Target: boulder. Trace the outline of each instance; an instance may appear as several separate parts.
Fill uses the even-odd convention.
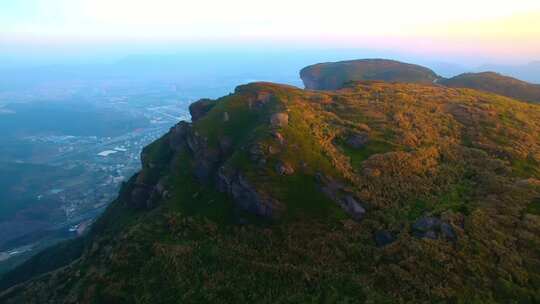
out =
[[[194,122],[205,116],[215,105],[216,101],[209,99],[201,99],[189,105],[189,111],[191,115],[192,119],[193,123]]]
[[[349,135],[346,140],[346,143],[350,146],[356,149],[360,149],[364,147],[369,141],[369,135],[366,133],[356,133]]]
[[[385,230],[379,230],[374,233],[374,239],[377,246],[378,247],[383,247],[388,245],[394,242],[395,241],[395,237],[389,231]]]
[[[420,238],[438,239],[440,238],[453,241],[457,239],[457,236],[455,232],[453,227],[449,224],[440,220],[439,218],[426,216],[420,218],[412,225],[413,235]]]
[[[434,230],[440,226],[441,222],[438,218],[432,217],[423,217],[419,219],[412,226],[413,230],[421,232],[426,232],[430,230]]]
[[[174,151],[178,151],[185,147],[186,143],[186,139],[188,135],[191,131],[191,126],[188,122],[182,121],[170,129],[169,136],[169,144],[170,148]]]
[[[344,205],[345,210],[356,220],[359,221],[363,218],[366,212],[365,208],[352,196],[351,195],[347,195],[342,201]]]
[[[450,240],[454,240],[457,239],[457,236],[452,226],[446,223],[442,223],[440,226],[440,230],[441,236],[442,236],[446,239]]]
[[[252,214],[266,218],[275,218],[279,217],[281,205],[278,201],[267,195],[259,191],[239,172],[228,172],[223,166],[218,173],[218,180],[217,182],[219,191],[227,193],[232,197],[235,204],[238,208]]]
[[[273,127],[278,127],[276,128],[288,126],[289,121],[289,115],[286,113],[276,113],[271,116],[270,122]]]
[[[150,209],[154,207],[161,197],[161,195],[156,191],[155,187],[147,185],[140,184],[136,184],[131,192],[129,199],[127,202],[128,207],[135,209]]]
[[[289,163],[279,162],[276,166],[275,168],[277,173],[284,176],[286,175],[290,175],[294,174],[295,171],[293,167]]]
[[[285,142],[284,136],[279,132],[275,131],[277,132],[273,132],[272,135],[279,143],[281,145],[283,145]]]

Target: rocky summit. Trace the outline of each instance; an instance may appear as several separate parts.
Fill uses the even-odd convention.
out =
[[[363,59],[357,60],[323,63],[308,66],[301,70],[300,75],[307,89],[326,90],[333,90],[341,88],[350,81],[375,81],[400,82],[430,84],[442,78],[433,71],[428,68],[413,64],[405,63],[393,60],[381,59]]]
[[[428,72],[430,83],[354,82],[334,91],[316,91],[269,83],[253,83],[237,87],[234,93],[216,100],[202,100],[191,106],[193,122],[181,122],[142,152],[143,169],[124,185],[119,195],[85,238],[52,248],[5,276],[0,283],[5,290],[0,296],[1,303],[457,303],[534,303],[540,300],[540,106],[481,91],[443,87],[432,83],[434,75]],[[81,248],[77,253],[66,254],[66,248]]]

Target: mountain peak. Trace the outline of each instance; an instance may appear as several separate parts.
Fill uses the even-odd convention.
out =
[[[339,88],[349,81],[377,80],[381,81],[396,82],[422,83],[427,84],[432,83],[441,77],[428,68],[417,65],[405,63],[393,60],[383,59],[362,59],[328,63],[322,63],[309,66],[301,70],[300,75],[307,89],[334,90]]]
[[[360,81],[337,90],[316,91],[263,82],[238,86],[234,93],[215,100],[201,100],[192,106],[193,122],[179,122],[169,132],[142,151],[142,170],[130,179],[81,245],[79,255],[64,262],[64,266],[1,293],[1,303],[123,303],[224,302],[231,303],[254,302],[276,303],[283,302],[509,302],[519,298],[532,303],[539,297],[535,266],[539,239],[540,157],[540,106],[473,90],[418,83]],[[59,265],[52,262],[74,243],[68,243],[28,262],[2,281],[4,287],[25,281],[27,273],[39,274]]]

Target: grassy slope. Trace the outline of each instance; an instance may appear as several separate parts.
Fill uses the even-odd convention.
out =
[[[459,75],[455,77],[441,81],[440,83],[446,86],[453,87],[459,87],[475,89],[494,93],[530,102],[540,103],[540,85],[531,84],[514,78],[505,76],[491,72],[485,72],[483,73],[470,73]]]
[[[331,90],[342,88],[344,84],[350,81],[373,81],[404,82],[430,84],[441,77],[429,69],[421,66],[391,60],[377,59],[365,59],[361,60],[356,60],[328,63],[322,63],[306,67],[300,73],[305,85],[308,89]]]
[[[241,213],[248,221],[245,225],[234,224],[239,212],[227,196],[214,190],[214,184],[202,185],[192,178],[193,156],[186,151],[174,154],[168,149],[166,136],[145,150],[149,160],[159,165],[144,173],[155,178],[166,176],[173,195],[153,211],[134,211],[122,206],[123,195],[129,192],[129,183],[95,228],[92,244],[87,246],[82,258],[66,268],[16,289],[3,299],[30,302],[131,303],[211,303],[372,302],[443,302],[466,303],[507,302],[532,303],[540,300],[540,218],[537,211],[540,185],[531,178],[540,179],[540,107],[491,94],[468,90],[406,84],[361,83],[337,92],[312,92],[271,84],[253,84],[239,88],[235,94],[222,98],[207,116],[196,123],[194,129],[214,147],[223,136],[232,138],[234,152],[223,165],[240,169],[257,188],[279,199],[286,207],[284,216],[272,223]],[[347,184],[364,203],[369,212],[361,224],[350,220],[339,207],[321,193],[315,179],[318,172]],[[439,216],[452,225],[459,237],[456,243],[412,237],[410,224],[425,214]],[[248,152],[250,145],[259,144],[267,148],[277,144],[269,132],[269,116],[277,111],[289,113],[289,126],[280,129],[286,142],[261,165],[250,160]],[[397,241],[388,247],[376,248],[372,233],[385,228],[397,236]],[[365,148],[357,149],[347,146],[346,135],[353,131],[369,133],[370,141]],[[260,92],[270,92],[273,98],[259,110],[249,109],[250,97]],[[273,169],[276,162],[288,162],[297,170],[292,176],[278,176]],[[224,111],[231,119],[223,122]]]

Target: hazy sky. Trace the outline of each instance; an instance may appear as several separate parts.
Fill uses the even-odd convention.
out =
[[[326,1],[308,0],[192,0],[0,0],[0,55],[28,54],[73,48],[94,48],[118,45],[162,45],[166,44],[193,45],[211,44],[224,46],[232,43],[254,45],[261,44],[288,47],[361,48],[396,50],[418,55],[445,56],[477,56],[515,61],[528,61],[540,59],[540,0],[458,0],[448,1],[426,0],[331,0]]]

